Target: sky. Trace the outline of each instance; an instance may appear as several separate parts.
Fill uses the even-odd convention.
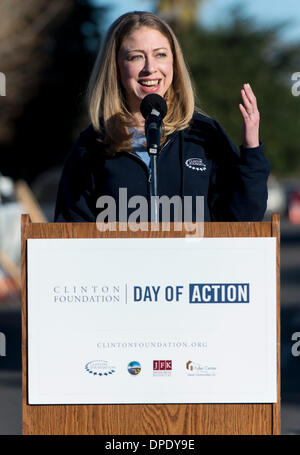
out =
[[[199,18],[204,26],[213,27],[219,24],[225,23],[230,19],[229,11],[230,7],[239,4],[243,4],[245,12],[249,15],[253,17],[258,25],[264,25],[273,24],[287,19],[292,22],[280,32],[280,36],[287,42],[300,40],[300,0],[205,0],[200,12]],[[93,3],[110,6],[111,10],[107,15],[107,26],[109,26],[117,17],[126,12],[136,10],[153,11],[155,1],[151,0],[92,0]]]

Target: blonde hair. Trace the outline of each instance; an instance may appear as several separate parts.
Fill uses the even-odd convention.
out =
[[[181,130],[187,127],[193,115],[195,107],[194,102],[194,92],[191,81],[178,40],[168,24],[152,13],[135,11],[120,16],[111,26],[108,31],[102,47],[98,53],[90,79],[88,89],[88,105],[90,118],[95,131],[99,133],[101,142],[108,144],[110,152],[114,153],[123,150],[131,150],[131,137],[128,128],[132,123],[133,118],[127,106],[125,95],[120,81],[117,62],[119,50],[125,37],[134,31],[142,27],[147,27],[157,30],[168,39],[173,55],[173,80],[164,97],[167,103],[168,111],[164,121],[162,140],[176,130]]]

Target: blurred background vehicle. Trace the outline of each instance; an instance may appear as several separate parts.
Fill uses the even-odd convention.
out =
[[[280,215],[284,215],[286,211],[286,193],[284,187],[274,175],[270,175],[268,182],[268,196],[267,207],[265,216],[266,220],[271,218],[272,213],[279,213]]]
[[[288,218],[290,222],[290,223],[300,225],[300,191],[299,189],[292,190],[288,197]]]

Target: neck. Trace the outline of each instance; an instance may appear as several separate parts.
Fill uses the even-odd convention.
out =
[[[145,124],[145,120],[141,113],[140,108],[140,100],[128,100],[128,107],[130,112],[132,116],[132,122],[130,126],[136,129],[140,130],[144,130]]]
[[[133,121],[131,126],[139,130],[144,130],[145,126],[145,120],[140,111],[131,111],[133,117]]]

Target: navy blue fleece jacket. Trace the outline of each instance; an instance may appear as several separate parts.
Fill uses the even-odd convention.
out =
[[[162,148],[158,160],[158,196],[167,195],[170,199],[174,196],[204,196],[204,221],[262,221],[265,212],[267,200],[267,181],[270,170],[269,163],[264,154],[263,144],[255,148],[236,147],[217,121],[195,112],[189,127],[182,131],[177,131],[169,136]],[[81,133],[65,163],[58,190],[55,213],[55,222],[95,222],[100,209],[95,206],[99,196],[111,196],[115,199],[117,208],[117,221],[126,221],[118,219],[118,201],[120,188],[127,188],[128,201],[134,195],[144,196],[150,202],[150,187],[149,170],[145,163],[135,154],[127,152],[120,152],[112,156],[105,153],[105,146],[96,140],[97,136],[91,125]],[[195,209],[193,205],[193,221],[195,221]],[[134,209],[128,209],[128,217]]]

